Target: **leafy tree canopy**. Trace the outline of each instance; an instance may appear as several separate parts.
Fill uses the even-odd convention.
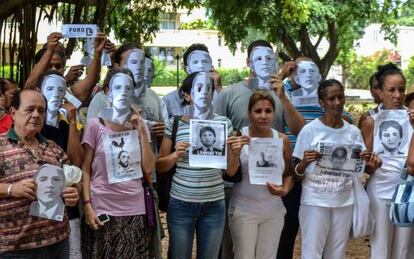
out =
[[[348,53],[353,47],[354,41],[362,36],[366,26],[373,22],[381,22],[391,40],[396,38],[392,32],[396,25],[395,21],[398,16],[398,8],[403,4],[399,0],[349,0],[345,1],[339,0],[231,0],[224,1],[220,0],[206,0],[205,4],[211,13],[211,17],[217,24],[218,29],[223,33],[227,44],[234,49],[236,45],[249,35],[249,29],[254,29],[266,34],[269,41],[283,46],[282,50],[292,59],[302,55],[310,56],[318,65],[322,74],[326,76],[332,64],[341,53]],[[323,39],[328,40],[328,47],[326,53],[320,53],[320,44]]]

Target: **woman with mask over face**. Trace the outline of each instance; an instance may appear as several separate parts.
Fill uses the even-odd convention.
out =
[[[176,165],[176,171],[172,180],[167,216],[167,220],[169,235],[169,258],[191,258],[194,233],[195,231],[197,236],[197,258],[217,258],[221,242],[225,219],[224,188],[222,177],[222,170],[210,168],[200,168],[190,167],[188,150],[190,146],[189,139],[189,120],[196,118],[206,120],[223,121],[227,122],[228,132],[232,132],[231,122],[225,117],[214,114],[211,103],[213,91],[212,82],[207,72],[196,72],[191,74],[184,80],[180,89],[189,107],[187,114],[181,117],[178,122],[178,128],[175,143],[175,152],[171,153],[173,142],[171,138],[174,118],[171,118],[167,124],[156,165],[158,172],[162,173],[167,171]],[[228,147],[228,165],[227,174],[234,175],[238,166],[238,159],[235,155],[238,151]]]
[[[275,107],[274,98],[264,91],[256,91],[250,98],[248,106],[248,114],[250,125],[242,128],[242,136],[238,137],[234,136],[230,137],[228,141],[235,145],[242,145],[240,156],[243,177],[241,182],[234,185],[228,212],[230,230],[232,234],[234,258],[246,259],[261,258],[265,259],[276,258],[280,236],[284,223],[284,216],[286,211],[281,198],[287,194],[293,185],[293,179],[291,173],[291,152],[290,143],[287,136],[272,129]],[[283,169],[283,185],[279,185],[272,183],[267,183],[267,185],[254,185],[250,183],[249,176],[249,148],[250,138],[275,138],[282,139],[284,145],[280,147],[283,159],[275,162]],[[257,161],[257,167],[269,166],[269,162]],[[264,153],[260,151],[261,160],[264,160]]]
[[[367,192],[370,199],[370,206],[376,221],[374,233],[371,237],[370,241],[371,247],[371,258],[374,259],[402,258],[401,259],[409,258],[410,242],[413,238],[413,227],[399,227],[392,224],[388,217],[389,211],[389,205],[396,187],[399,183],[401,174],[407,159],[407,151],[400,148],[405,144],[401,142],[402,130],[409,130],[409,127],[400,127],[401,121],[386,120],[382,122],[376,120],[379,116],[385,112],[396,113],[405,112],[406,108],[403,106],[405,95],[405,88],[406,80],[400,69],[393,64],[388,64],[385,66],[381,67],[377,73],[379,92],[380,97],[382,101],[382,111],[371,116],[364,120],[361,127],[365,143],[368,149],[378,153],[382,161],[382,166],[372,173],[367,183]],[[378,128],[379,137],[374,138],[374,127]],[[407,110],[407,120],[409,117]]]
[[[145,209],[144,192],[140,175],[149,176],[154,168],[155,158],[150,146],[148,130],[138,111],[131,111],[131,97],[134,87],[131,73],[126,69],[117,68],[109,71],[105,80],[104,84],[109,90],[110,107],[100,114],[99,118],[92,119],[87,125],[82,142],[85,150],[85,157],[82,165],[83,175],[83,193],[86,224],[83,229],[82,253],[84,258],[148,258],[148,247],[145,226]],[[115,175],[116,171],[109,172],[107,163],[108,155],[107,147],[115,145],[114,149],[117,153],[109,153],[109,159],[113,155],[117,158],[128,146],[128,140],[118,142],[114,141],[105,143],[109,136],[124,136],[128,132],[135,133],[139,141],[140,151],[136,148],[128,149],[129,154],[140,152],[140,168],[142,172],[137,177],[121,179],[116,182],[111,181],[111,175]],[[107,222],[100,222],[104,218],[110,218]],[[111,170],[117,170],[116,166]]]
[[[305,125],[299,134],[292,157],[295,175],[298,179],[303,179],[301,201],[299,216],[302,238],[302,258],[333,258],[338,259],[345,258],[345,254],[352,224],[353,206],[354,202],[353,179],[342,171],[340,175],[336,174],[330,175],[316,170],[316,160],[322,156],[318,151],[319,143],[323,142],[344,145],[359,145],[364,151],[360,153],[360,157],[367,162],[366,170],[371,171],[378,167],[378,157],[365,150],[365,146],[359,129],[342,119],[342,115],[345,102],[344,87],[336,80],[332,79],[321,82],[318,88],[318,97],[321,107],[325,110],[325,114]]]

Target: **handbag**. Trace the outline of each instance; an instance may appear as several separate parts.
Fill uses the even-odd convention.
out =
[[[351,232],[350,234],[351,238],[360,238],[369,235],[373,234],[375,226],[375,219],[372,214],[370,210],[370,203],[369,198],[361,182],[357,176],[353,180],[354,199],[353,212],[353,218]]]
[[[162,173],[157,173],[157,191],[159,199],[159,203],[158,205],[160,210],[164,212],[167,212],[170,195],[171,184],[174,173],[175,175],[176,169],[176,165],[174,165],[169,171]],[[171,137],[172,143],[171,153],[175,152],[176,134],[177,136],[178,125],[180,117],[178,116],[174,116],[173,119],[174,117],[172,128],[172,133]]]
[[[155,226],[156,225],[155,218],[155,213],[154,208],[155,210],[154,201],[154,194],[152,188],[148,183],[147,181],[143,179],[142,181],[144,192],[145,208],[146,212],[147,226],[151,228]]]
[[[399,184],[395,189],[391,202],[389,214],[389,217],[392,223],[398,226],[405,227],[410,227],[413,225],[414,221],[414,177],[407,174],[406,167],[401,175],[401,180]]]

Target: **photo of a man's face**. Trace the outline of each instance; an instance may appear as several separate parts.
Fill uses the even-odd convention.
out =
[[[129,162],[130,156],[128,152],[126,151],[121,151],[118,156],[118,164],[123,168],[127,168],[129,166]]]
[[[61,196],[64,186],[64,177],[63,170],[56,166],[47,165],[41,168],[38,173],[35,179],[37,186],[37,197],[40,202],[45,203],[57,203],[60,198],[61,200]]]
[[[154,75],[154,67],[153,62],[151,59],[147,58],[145,58],[144,71],[144,81],[145,87],[149,87],[151,86]]]
[[[211,148],[214,145],[216,136],[214,129],[210,127],[205,127],[207,128],[202,129],[200,133],[200,139],[202,143],[205,147]]]
[[[275,74],[276,70],[276,58],[271,48],[265,47],[257,47],[252,50],[250,58],[251,66],[252,71],[256,74],[257,77],[266,80],[272,75]]]
[[[117,110],[123,110],[131,106],[131,98],[133,91],[133,83],[130,77],[126,74],[122,73],[117,73],[111,80],[109,86],[110,90],[110,94],[109,95],[112,102],[112,107]]]
[[[346,148],[342,147],[339,147],[335,148],[332,154],[331,160],[332,166],[333,169],[340,170],[342,169],[347,160],[347,152]]]
[[[295,82],[299,85],[309,94],[316,91],[318,87],[321,77],[319,70],[317,66],[314,62],[310,61],[300,61],[297,66],[296,71]]]
[[[129,69],[133,75],[133,78],[137,87],[141,87],[143,82],[144,70],[145,54],[143,50],[139,49],[132,49],[127,55],[127,59],[124,65],[124,67]]]
[[[399,146],[401,143],[403,135],[402,134],[402,128],[400,124],[396,121],[391,120],[389,121],[385,121],[380,124],[379,129],[379,137],[382,144],[385,150],[392,153],[393,152],[398,151]]]
[[[213,87],[212,82],[208,74],[209,73],[201,72],[194,78],[191,93],[192,100],[195,107],[197,109],[200,111],[204,111],[206,109],[210,106],[212,99],[212,95]]]
[[[203,71],[204,72],[208,72],[211,70],[212,66],[212,60],[208,52],[196,50],[191,52],[187,59],[187,65],[186,70],[188,74],[194,73],[195,72],[199,72]]]
[[[42,83],[41,90],[43,96],[45,96],[47,102],[47,106],[48,112],[52,112],[53,113],[57,112],[60,107],[62,103],[62,101],[66,91],[66,84],[64,80],[61,76],[53,74],[54,75],[49,75],[45,77]]]

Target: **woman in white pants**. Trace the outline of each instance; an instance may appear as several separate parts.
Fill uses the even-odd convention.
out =
[[[367,184],[367,192],[370,199],[370,206],[376,221],[374,233],[371,237],[371,259],[408,259],[411,247],[410,243],[413,237],[413,227],[400,227],[393,225],[389,219],[389,204],[392,198],[395,188],[400,181],[400,176],[407,159],[407,153],[397,148],[395,153],[392,148],[385,143],[384,137],[374,138],[374,131],[375,121],[380,113],[367,117],[362,123],[361,129],[366,145],[369,150],[379,151],[379,155],[382,160],[382,166],[375,171],[370,177]],[[403,104],[405,96],[405,87],[406,81],[400,69],[391,63],[379,68],[379,70],[376,75],[378,82],[380,96],[382,100],[384,111],[391,110],[399,110],[404,109]],[[389,132],[381,134],[381,127],[379,127],[379,135],[393,135],[402,137],[401,132],[397,129],[390,129],[396,134],[389,134]],[[379,150],[373,150],[376,147],[384,146],[382,152]],[[376,141],[383,142],[383,144],[374,145]],[[397,156],[392,155],[397,152]],[[413,124],[413,118],[410,123]]]
[[[282,134],[271,128],[274,116],[275,109],[275,105],[273,97],[264,91],[257,91],[250,98],[248,108],[248,113],[250,125],[241,129],[242,136],[237,137],[233,136],[227,141],[233,145],[244,145],[241,150],[240,154],[240,158],[242,173],[242,181],[234,185],[230,202],[228,214],[230,231],[232,235],[234,258],[243,259],[275,259],[277,253],[280,235],[283,227],[286,210],[280,197],[287,195],[293,184],[293,179],[291,173],[291,154],[290,143],[286,135]],[[249,176],[249,146],[244,144],[249,144],[251,138],[273,138],[280,139],[283,145],[279,146],[280,152],[284,156],[272,162],[268,157],[266,165],[274,170],[275,175],[278,167],[283,175],[283,185],[279,185],[267,182],[267,184],[261,185],[257,185],[251,184]],[[258,166],[256,161],[251,166],[255,167]],[[273,166],[277,164],[277,168]]]
[[[303,180],[301,201],[299,217],[302,239],[302,259],[331,258],[339,259],[344,258],[352,224],[352,217],[354,200],[352,174],[347,173],[342,167],[343,163],[352,155],[343,151],[347,145],[359,145],[359,150],[366,150],[360,130],[342,119],[343,108],[345,103],[344,89],[340,82],[332,79],[321,82],[318,91],[319,102],[325,112],[323,116],[305,125],[299,134],[293,154],[293,160],[295,176]],[[332,153],[331,160],[332,165],[322,171],[315,161],[322,157],[322,146],[342,149],[340,157],[334,150]],[[377,158],[375,154],[371,159],[371,153],[364,151],[359,156],[364,160],[371,160],[367,165],[369,170]]]

